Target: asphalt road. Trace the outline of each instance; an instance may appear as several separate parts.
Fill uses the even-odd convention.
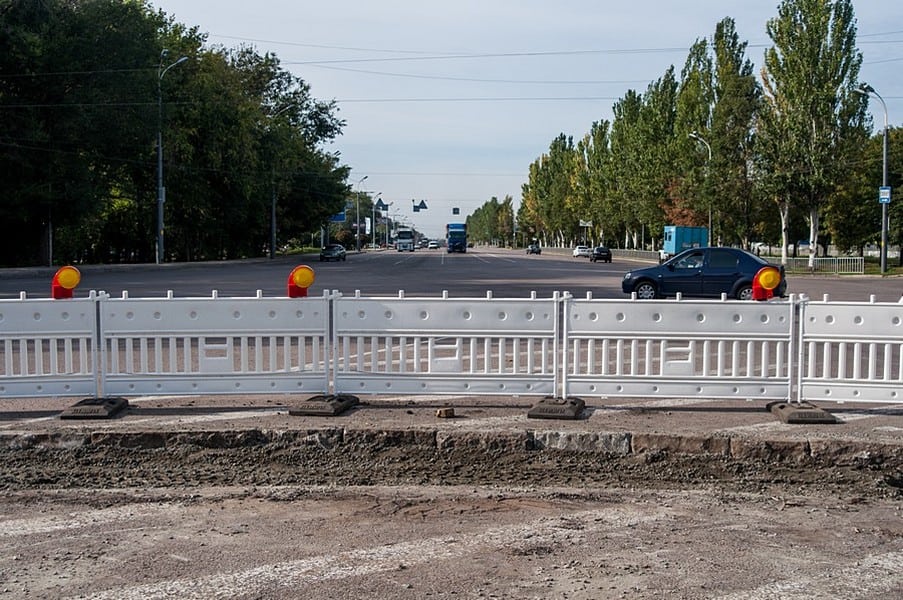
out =
[[[568,250],[546,251],[541,255],[527,255],[521,250],[479,247],[462,254],[449,254],[443,250],[418,250],[412,254],[390,251],[369,251],[349,254],[346,261],[320,263],[316,254],[218,263],[81,266],[82,279],[74,295],[84,297],[92,290],[103,291],[118,297],[125,291],[132,297],[164,297],[170,290],[176,297],[209,296],[214,289],[222,297],[255,296],[260,289],[264,296],[285,296],[289,274],[294,267],[303,264],[314,268],[315,280],[309,291],[309,295],[322,295],[325,290],[337,290],[345,294],[380,295],[439,296],[446,290],[453,297],[483,297],[490,291],[494,297],[528,297],[533,291],[540,297],[549,297],[556,291],[567,291],[580,298],[591,292],[594,298],[625,298],[619,285],[625,271],[650,264],[616,257],[612,263],[595,263],[571,257]],[[903,293],[903,279],[871,276],[824,276],[790,275],[788,293],[805,294],[816,300],[829,293],[832,300],[868,301],[873,294],[878,302],[897,302]],[[45,298],[50,297],[50,283],[55,269],[0,269],[0,298],[17,298],[23,290],[28,297]]]

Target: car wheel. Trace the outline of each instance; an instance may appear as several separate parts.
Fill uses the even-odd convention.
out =
[[[636,286],[635,291],[637,298],[645,300],[654,299],[657,297],[657,290],[655,285],[651,282],[647,281],[643,281]]]
[[[744,285],[737,290],[736,296],[738,300],[744,300],[744,301],[753,299],[752,287],[749,285]]]

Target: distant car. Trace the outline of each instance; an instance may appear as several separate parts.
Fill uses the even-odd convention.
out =
[[[604,246],[596,246],[592,251],[590,257],[590,261],[593,262],[601,261],[609,263],[613,262],[612,261],[612,254],[610,249]]]
[[[337,260],[346,261],[346,250],[341,244],[330,244],[321,249],[319,260],[323,261]]]
[[[440,246],[439,242],[436,240],[430,240],[428,243],[428,249],[438,249]]]
[[[537,244],[534,243],[529,245],[526,250],[527,255],[528,254],[535,254],[540,255],[541,253],[541,247]]]
[[[752,300],[752,287],[754,278],[761,268],[773,265],[749,252],[737,248],[717,247],[688,249],[660,265],[627,272],[622,281],[622,291],[627,294],[635,292],[640,299],[650,299],[674,296],[679,293],[687,297],[706,297],[719,298],[722,294],[741,300]],[[780,281],[773,293],[776,298],[786,296],[787,284],[782,266],[778,268],[780,272]]]
[[[572,253],[574,257],[590,257],[591,253],[591,249],[587,246],[579,245],[574,248]]]

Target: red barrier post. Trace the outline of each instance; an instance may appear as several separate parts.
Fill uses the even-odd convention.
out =
[[[287,286],[287,295],[291,298],[306,297],[308,292],[308,288],[313,284],[315,277],[313,269],[305,265],[301,265],[294,268],[288,277]]]
[[[80,273],[78,269],[73,266],[62,266],[55,274],[51,283],[51,295],[52,299],[69,299],[73,297],[73,290],[80,282]]]
[[[753,281],[752,290],[752,296],[753,300],[762,301],[767,300],[773,297],[774,291],[780,283],[781,279],[780,270],[772,266],[764,266],[756,274]]]

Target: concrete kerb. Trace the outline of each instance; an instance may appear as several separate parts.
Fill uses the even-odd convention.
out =
[[[0,452],[15,461],[45,461],[56,452],[116,452],[126,460],[159,453],[181,456],[212,451],[258,456],[262,464],[283,450],[308,456],[384,456],[394,464],[402,464],[407,456],[435,456],[437,460],[511,459],[529,464],[564,465],[596,464],[629,469],[633,465],[672,464],[679,474],[689,459],[724,465],[726,474],[771,465],[822,478],[839,468],[898,479],[903,470],[903,406],[837,405],[821,404],[839,418],[839,425],[786,424],[766,410],[764,402],[713,401],[701,399],[587,399],[587,407],[577,420],[533,419],[526,414],[534,401],[523,397],[370,396],[343,414],[332,416],[291,416],[290,411],[303,397],[275,395],[142,397],[130,400],[127,408],[112,418],[100,420],[66,420],[58,417],[73,398],[10,399],[0,404]],[[454,407],[455,418],[438,418],[436,412],[440,407]]]
[[[757,439],[740,436],[706,435],[684,435],[661,433],[603,432],[545,430],[498,431],[488,430],[477,431],[428,429],[337,428],[328,426],[320,429],[282,430],[116,431],[92,431],[0,432],[0,447],[9,451],[114,448],[121,450],[171,450],[188,447],[211,449],[310,447],[332,450],[360,451],[367,448],[379,449],[394,448],[436,452],[453,452],[458,450],[512,453],[574,453],[606,459],[651,456],[690,456],[739,461],[760,461],[797,467],[806,465],[859,466],[878,465],[903,467],[903,445],[851,440],[827,440]]]

